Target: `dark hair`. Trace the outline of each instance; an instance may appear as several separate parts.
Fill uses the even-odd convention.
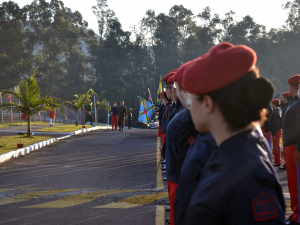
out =
[[[228,124],[231,131],[235,131],[241,129],[245,127],[254,121],[259,121],[264,122],[265,115],[262,115],[267,111],[261,109],[267,108],[273,98],[274,92],[274,86],[268,79],[264,78],[259,78],[259,69],[254,69],[248,73],[241,78],[234,82],[221,89],[214,92],[208,94],[212,99],[218,106],[221,112],[225,119]]]
[[[171,102],[170,98],[169,100],[166,94],[163,94],[163,97],[169,102]]]

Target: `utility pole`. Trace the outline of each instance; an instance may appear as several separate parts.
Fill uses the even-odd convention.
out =
[[[108,110],[107,115],[107,130],[109,127],[109,120],[110,112]],[[108,102],[108,107],[109,105],[109,100]]]
[[[94,97],[94,108],[95,118],[95,122],[94,126],[98,123],[96,122],[97,120],[97,114],[95,113],[97,113],[96,109],[96,105],[95,94]]]

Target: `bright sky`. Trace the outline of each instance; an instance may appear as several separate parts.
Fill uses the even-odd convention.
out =
[[[111,9],[115,12],[121,23],[124,30],[129,30],[132,25],[138,26],[138,24],[145,14],[148,9],[152,9],[157,13],[164,13],[168,14],[170,8],[176,4],[178,5],[182,4],[186,8],[190,9],[196,15],[201,12],[206,6],[210,6],[213,14],[219,14],[221,18],[224,17],[225,13],[231,10],[235,12],[236,20],[240,20],[244,16],[249,15],[254,18],[255,22],[266,26],[267,30],[274,28],[278,28],[282,26],[287,18],[287,11],[282,9],[282,4],[285,4],[289,0],[253,0],[249,1],[237,0],[211,0],[207,1],[185,0],[107,0],[110,9]],[[98,33],[98,29],[96,17],[92,12],[92,6],[96,5],[96,0],[63,0],[65,7],[69,7],[74,11],[78,10],[82,14],[84,19],[88,22],[90,28]],[[32,2],[32,0],[14,0],[14,2],[18,3],[21,7]],[[50,0],[45,1],[50,2]]]

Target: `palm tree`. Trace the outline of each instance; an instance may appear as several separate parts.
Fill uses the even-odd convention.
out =
[[[82,94],[77,94],[73,96],[77,99],[73,101],[65,101],[65,103],[69,105],[76,114],[76,126],[78,126],[78,111],[85,105],[90,104],[92,109],[94,109],[94,103],[93,101],[89,102],[89,99],[91,99],[93,95],[97,95],[95,91],[93,89],[89,89],[86,93]],[[96,110],[98,111],[100,108],[106,110],[110,110],[110,108],[107,103],[107,101],[105,98],[101,99],[102,97],[106,92],[107,91],[102,91],[98,97],[99,99],[96,103]]]
[[[96,108],[97,112],[101,107],[101,109],[109,111],[111,109],[106,98],[102,98],[102,97],[106,92],[107,91],[102,91],[98,97],[99,100],[96,103]]]
[[[83,107],[86,102],[86,97],[84,93],[84,95],[78,94],[77,94],[73,96],[77,99],[73,101],[65,101],[65,103],[69,105],[76,114],[76,126],[78,126],[78,111]]]
[[[3,103],[0,107],[3,108],[8,108],[12,109],[17,112],[20,112],[26,115],[28,119],[27,128],[27,137],[31,137],[30,117],[36,114],[41,111],[48,111],[53,110],[57,108],[61,111],[64,116],[64,112],[59,103],[60,99],[53,99],[48,96],[39,99],[41,93],[40,88],[34,76],[32,76],[26,80],[20,82],[20,84],[12,90],[3,90],[3,96],[6,94],[10,94],[16,97],[20,101],[20,105],[15,103],[7,102],[9,103]]]

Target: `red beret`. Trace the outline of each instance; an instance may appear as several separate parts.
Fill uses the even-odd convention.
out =
[[[173,78],[174,78],[175,73],[174,73],[168,78],[167,83],[173,83],[174,82]]]
[[[183,84],[183,77],[185,76],[180,76],[178,82],[179,88],[182,90],[186,90],[186,88]]]
[[[208,53],[199,58],[194,60],[186,69],[183,77],[182,84],[189,92],[200,95],[206,94],[215,91],[224,87],[234,82],[249,72],[254,68],[257,58],[256,54],[254,50],[244,45],[237,45],[235,46],[232,44],[224,42],[211,48]]]
[[[278,99],[273,99],[271,103],[274,104],[279,105],[280,104],[280,100]]]
[[[291,85],[298,84],[299,84],[300,76],[300,75],[297,74],[292,76],[287,80],[287,83]]]
[[[189,64],[193,61],[189,61],[185,63],[181,66],[179,68],[175,74],[174,75],[172,79],[173,79],[173,82],[178,82],[179,78],[179,77],[183,75],[186,68],[188,64]]]
[[[163,77],[163,81],[167,83],[168,83],[168,79],[173,75],[174,75],[174,73],[178,70],[176,69],[170,72],[165,76]]]
[[[118,104],[115,102],[113,102],[113,104]]]
[[[285,92],[285,94],[284,92],[282,96],[286,98],[290,97],[289,92]]]

